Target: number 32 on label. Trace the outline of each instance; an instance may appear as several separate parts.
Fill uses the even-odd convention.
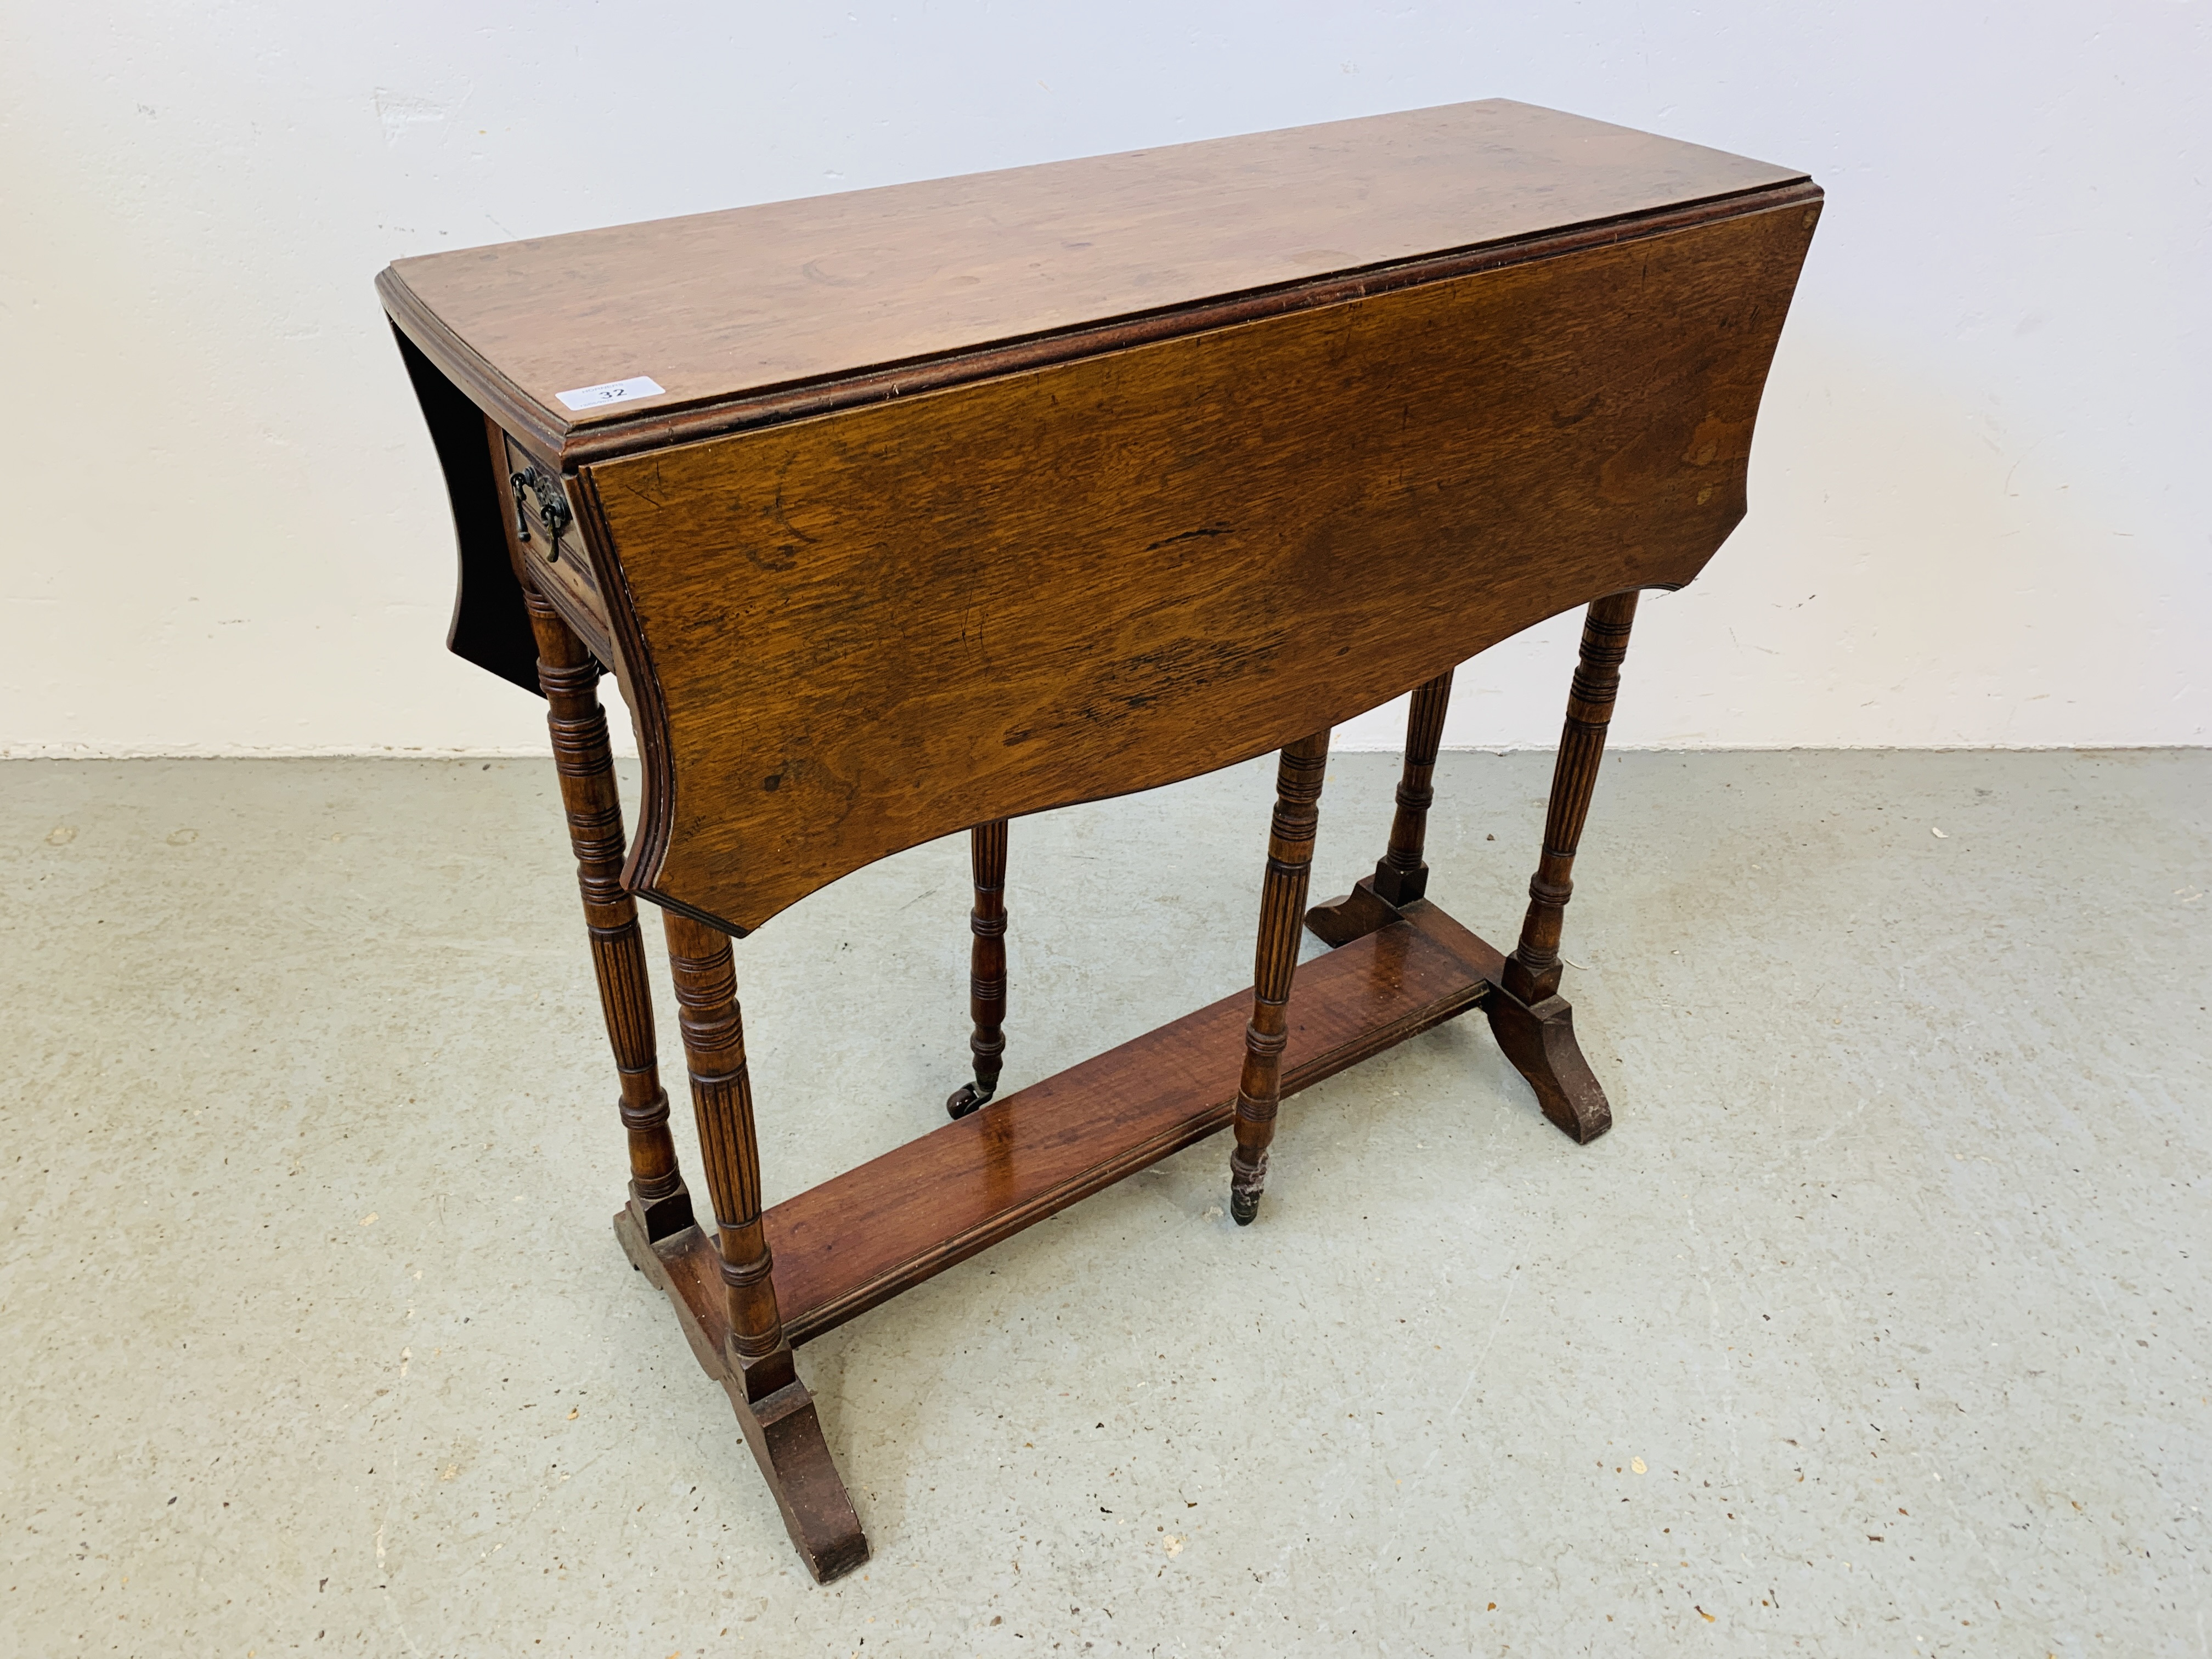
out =
[[[556,397],[571,411],[583,411],[614,404],[663,395],[665,389],[649,376],[640,375],[613,382],[605,383],[557,392]]]

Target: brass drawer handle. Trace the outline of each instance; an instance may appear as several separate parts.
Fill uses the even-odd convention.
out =
[[[557,563],[560,554],[559,535],[573,522],[573,514],[556,478],[535,466],[511,473],[509,480],[515,504],[517,538],[525,544],[532,541],[531,498],[535,495],[538,521],[548,538],[547,562]]]

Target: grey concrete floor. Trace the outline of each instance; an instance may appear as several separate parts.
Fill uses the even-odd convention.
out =
[[[1225,1144],[1207,1141],[809,1346],[799,1357],[876,1553],[865,1574],[820,1589],[800,1570],[721,1396],[611,1237],[622,1146],[548,766],[520,762],[13,763],[2,767],[0,1316],[15,1358],[0,1411],[0,1649],[21,1655],[1723,1654],[2149,1654],[2208,1651],[2212,1337],[2207,1337],[2212,753],[1626,755],[1607,763],[1568,923],[1569,994],[1619,1121],[1582,1150],[1545,1124],[1477,1018],[1445,1026],[1290,1103],[1260,1224],[1224,1222]],[[955,839],[892,859],[805,902],[738,947],[771,1200],[933,1127],[964,1059],[964,845]],[[1255,768],[1015,826],[1010,1085],[1035,1079],[1247,982],[1269,777]],[[1494,939],[1510,939],[1536,842],[1549,758],[1458,755],[1440,769],[1432,896]],[[1395,759],[1357,755],[1331,769],[1315,893],[1340,890],[1380,850]]]

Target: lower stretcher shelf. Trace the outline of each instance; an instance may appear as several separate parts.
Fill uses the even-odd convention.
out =
[[[1248,988],[1018,1091],[776,1206],[764,1216],[785,1331],[794,1346],[811,1339],[1014,1233],[1227,1126],[1231,1120],[1252,995]],[[1502,965],[1501,954],[1440,909],[1423,901],[1395,921],[1300,966],[1291,1004],[1282,1091],[1286,1097],[1481,1004]],[[649,1255],[684,1314],[686,1332],[710,1373],[720,1375],[724,1319],[720,1276],[712,1237],[695,1228],[653,1246],[636,1235],[626,1210],[616,1218],[627,1249],[643,1268]]]

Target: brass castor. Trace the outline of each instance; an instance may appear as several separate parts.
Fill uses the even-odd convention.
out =
[[[957,1121],[974,1113],[993,1097],[996,1089],[974,1082],[963,1085],[947,1099],[946,1109],[949,1118]]]

